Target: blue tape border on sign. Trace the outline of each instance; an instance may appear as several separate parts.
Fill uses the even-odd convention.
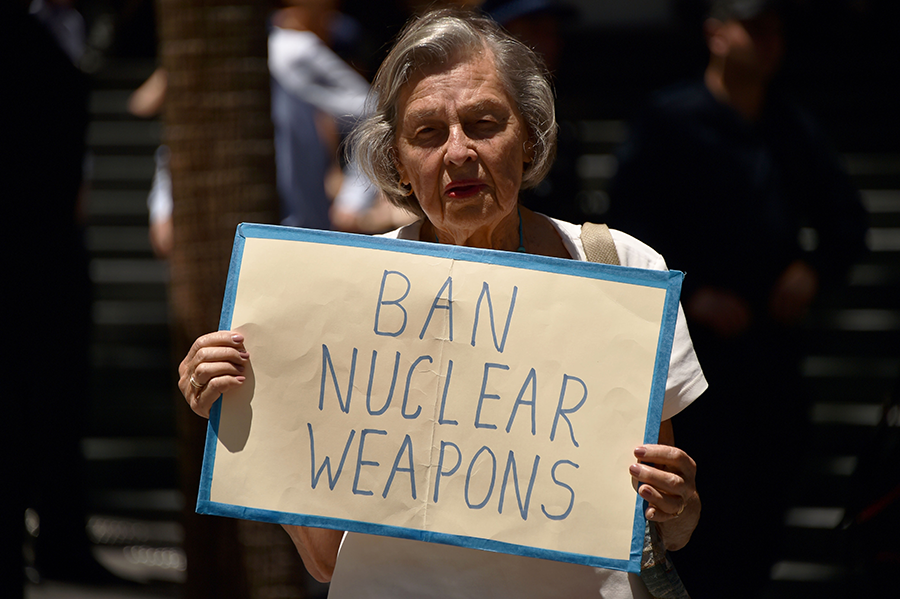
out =
[[[237,227],[226,285],[219,330],[230,330],[246,238],[275,239],[384,250],[549,272],[666,289],[666,295],[648,411],[644,443],[655,443],[658,439],[658,423],[661,417],[683,273],[676,271],[658,271],[516,253],[352,234],[269,225],[242,223]],[[630,560],[622,560],[549,550],[484,539],[348,520],[251,508],[210,501],[210,496],[220,414],[220,402],[216,401],[210,412],[196,511],[205,514],[276,523],[300,525],[396,537],[506,553],[639,573],[645,526],[644,514],[645,501],[636,495]]]
[[[245,224],[239,224],[236,230],[226,283],[225,292],[218,330],[229,330],[231,326],[235,298],[237,290],[242,257],[246,238],[244,232]],[[204,513],[200,509],[201,502],[209,503],[211,485],[217,443],[217,435],[221,411],[221,403],[218,399],[211,408],[206,437],[198,494],[197,513]]]

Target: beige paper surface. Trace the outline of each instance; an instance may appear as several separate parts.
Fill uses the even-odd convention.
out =
[[[223,397],[209,500],[213,502],[292,514],[303,514],[479,538],[555,551],[629,560],[637,499],[628,470],[635,447],[643,442],[666,289],[398,252],[304,242],[250,238],[245,241],[231,328],[243,332],[253,367],[242,390]],[[495,335],[492,329],[485,287],[489,289]]]

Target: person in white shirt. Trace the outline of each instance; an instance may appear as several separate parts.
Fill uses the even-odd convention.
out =
[[[556,129],[552,89],[540,58],[489,20],[471,13],[443,10],[427,14],[409,23],[375,77],[372,87],[377,99],[373,111],[351,135],[351,148],[363,171],[393,203],[420,217],[418,221],[388,235],[406,239],[585,260],[581,226],[554,220],[518,205],[519,190],[536,185],[547,174],[554,156]],[[619,571],[431,543],[317,528],[285,525],[311,575],[331,584],[330,597],[440,598],[453,597],[598,597],[624,599],[651,597],[640,576]],[[659,443],[637,447],[629,473],[648,505],[645,514],[670,550],[685,546],[699,520],[700,502],[695,483],[696,463],[675,445],[671,418],[705,391],[706,382],[694,353],[683,315],[679,313],[667,383]],[[196,413],[206,416],[220,394],[245,384],[243,373],[250,359],[239,333],[224,330],[199,337],[180,366],[179,387]],[[649,269],[666,269],[662,257],[646,245],[617,230],[612,232],[620,264]]]

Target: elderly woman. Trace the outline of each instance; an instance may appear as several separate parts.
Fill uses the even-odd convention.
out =
[[[369,176],[393,202],[422,217],[416,222],[388,235],[397,238],[585,260],[580,226],[553,220],[518,206],[519,190],[538,184],[548,171],[553,160],[556,128],[552,92],[545,69],[534,53],[488,20],[465,12],[437,11],[410,22],[381,67],[372,86],[377,98],[371,117],[360,125],[351,140],[352,152]],[[580,597],[629,598],[650,596],[638,576],[622,572],[424,542],[297,526],[285,526],[312,576],[331,583],[331,597]],[[669,550],[684,546],[698,522],[700,503],[695,487],[695,463],[673,444],[671,417],[695,399],[707,386],[694,354],[683,316],[679,314],[665,397],[660,444],[637,447],[630,472],[641,496],[648,501],[647,518],[656,523]],[[242,373],[249,360],[240,334],[223,331],[199,337],[180,367],[180,387],[194,411],[206,417],[218,395],[244,384]],[[619,231],[612,232],[620,264],[647,269],[666,269],[663,258],[647,246]]]

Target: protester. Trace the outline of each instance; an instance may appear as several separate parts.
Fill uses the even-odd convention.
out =
[[[777,77],[785,51],[786,3],[760,0],[716,1],[705,27],[710,57],[702,80],[686,82],[658,93],[632,128],[631,137],[619,151],[619,170],[610,185],[610,223],[644,239],[665,254],[671,267],[686,272],[682,298],[695,346],[714,391],[700,405],[677,419],[685,447],[707,471],[704,518],[678,565],[687,587],[698,596],[755,597],[767,579],[777,551],[793,464],[803,447],[807,410],[799,375],[799,325],[822,286],[837,284],[864,249],[866,218],[859,195],[821,133],[777,85]],[[721,450],[727,444],[756,448],[735,468],[735,456]],[[735,492],[756,485],[764,485],[764,494]]]
[[[546,70],[536,55],[489,20],[469,12],[443,10],[429,13],[409,23],[383,64],[373,82],[374,110],[351,137],[351,148],[363,171],[392,202],[419,216],[419,220],[388,235],[395,238],[585,260],[580,226],[552,219],[522,207],[518,201],[520,190],[539,184],[552,165],[556,133],[553,97]],[[640,577],[624,572],[417,541],[298,526],[285,526],[310,572],[318,579],[331,582],[331,597],[592,597],[617,598],[650,597]],[[696,399],[707,386],[695,356],[683,316],[679,314],[665,397],[659,445],[644,445],[635,450],[636,461],[630,468],[633,483],[642,483],[640,496],[648,501],[647,518],[656,525],[670,550],[685,546],[699,519],[700,501],[694,483],[696,467],[689,455],[673,446],[671,417]],[[222,331],[199,337],[180,366],[179,387],[194,411],[205,417],[220,394],[241,387],[250,358],[239,333]],[[647,246],[622,232],[611,232],[621,264],[656,270],[666,269],[662,257]]]

